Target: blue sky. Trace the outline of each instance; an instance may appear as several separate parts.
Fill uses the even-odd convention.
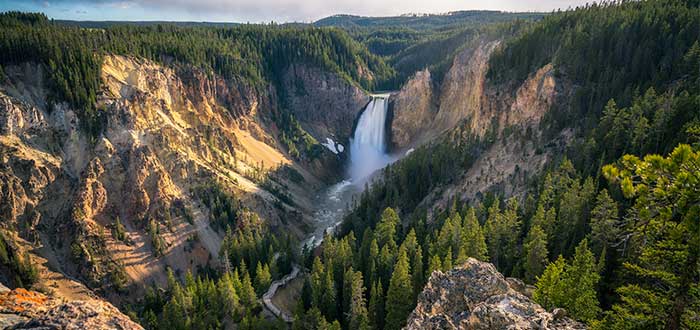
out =
[[[14,10],[38,12],[45,12],[50,18],[80,20],[155,20],[178,21],[254,22],[292,22],[308,22],[334,14],[350,14],[370,16],[384,16],[408,13],[440,13],[457,10],[486,9],[510,11],[551,11],[559,8],[564,9],[584,4],[588,1],[574,0],[493,0],[489,1],[479,0],[0,0],[0,11]]]

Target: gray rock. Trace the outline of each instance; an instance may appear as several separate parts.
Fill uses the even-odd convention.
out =
[[[462,265],[445,273],[438,271],[434,271],[419,298],[417,305],[409,317],[406,329],[515,329],[519,330],[530,329],[586,329],[586,325],[562,316],[549,313],[529,298],[512,287],[512,283],[521,288],[527,287],[522,282],[505,279],[492,264],[470,258]]]

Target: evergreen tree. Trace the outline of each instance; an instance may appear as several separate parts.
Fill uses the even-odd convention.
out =
[[[217,288],[219,300],[221,303],[221,307],[224,311],[225,315],[233,319],[240,307],[240,302],[239,297],[234,287],[232,278],[230,273],[225,273],[222,277],[217,284]]]
[[[311,305],[320,309],[322,308],[323,304],[322,299],[323,295],[324,283],[325,278],[324,277],[325,272],[323,263],[317,255],[314,259],[312,268],[310,276],[310,284],[312,293],[311,298]]]
[[[461,248],[464,252],[465,256],[474,258],[483,261],[487,260],[487,248],[483,231],[479,223],[474,209],[470,207],[463,220],[461,243]]]
[[[537,278],[536,289],[533,295],[534,300],[547,309],[558,307],[565,308],[573,318],[589,322],[593,321],[600,311],[596,289],[600,277],[597,271],[596,261],[587,245],[587,241],[583,240],[576,248],[575,254],[571,263],[567,264],[561,256],[554,262],[548,265],[541,276]]]
[[[448,247],[443,260],[442,263],[442,270],[444,271],[448,271],[452,269],[453,267],[453,258],[452,247]]]
[[[434,254],[430,260],[427,275],[426,273],[426,278],[429,278],[432,273],[437,270],[442,270],[442,263],[439,256]]]
[[[258,295],[262,295],[268,288],[271,282],[271,276],[268,264],[263,265],[258,261],[256,268],[255,283],[255,287]]]
[[[533,283],[537,277],[543,272],[548,262],[547,255],[548,254],[547,247],[547,239],[546,235],[539,225],[535,225],[530,230],[525,240],[524,248],[525,260],[524,258],[525,281],[529,283]]]
[[[385,312],[384,295],[382,286],[379,281],[374,281],[372,285],[370,293],[369,310],[368,310],[371,328],[379,330],[383,329],[384,326]]]
[[[369,319],[364,294],[365,296],[365,290],[363,283],[362,274],[359,272],[354,272],[350,267],[347,273],[346,271],[346,282],[350,288],[347,291],[347,298],[349,301],[349,307],[346,313],[348,328],[350,329],[369,330]]]
[[[613,306],[612,311],[606,314],[602,327],[618,329],[636,327],[642,328],[691,329],[697,325],[698,315],[697,311],[700,304],[700,246],[700,199],[699,194],[700,152],[694,151],[689,145],[680,145],[667,156],[649,155],[642,159],[628,155],[623,157],[619,166],[606,166],[603,171],[607,179],[618,184],[626,198],[634,199],[634,204],[627,214],[625,231],[629,237],[628,243],[639,254],[639,258],[623,265],[634,277],[631,283],[622,286],[617,290],[622,300]]]
[[[337,311],[338,309],[337,297],[338,295],[336,289],[332,270],[327,269],[323,280],[323,284],[321,296],[321,308],[324,315],[327,319],[332,320],[338,320],[338,315]]]
[[[399,255],[392,275],[387,293],[386,306],[386,313],[385,329],[394,330],[401,329],[406,322],[406,320],[413,307],[411,303],[413,294],[408,258],[405,250],[399,250]]]
[[[571,264],[566,267],[562,281],[564,296],[563,306],[570,314],[574,318],[589,322],[595,319],[600,312],[599,303],[597,297],[597,286],[600,278],[595,258],[589,248],[585,239],[576,247],[574,256]]]
[[[424,285],[424,268],[423,263],[422,248],[418,245],[416,249],[412,263],[412,271],[411,276],[412,274],[413,298],[414,303],[418,295],[421,292]]]
[[[240,296],[240,300],[243,306],[250,309],[257,305],[257,297],[249,274],[246,270],[243,273],[243,278],[241,282],[241,291],[239,295]]]
[[[621,223],[618,218],[618,208],[617,204],[610,196],[606,190],[602,190],[597,196],[596,205],[591,214],[591,233],[592,245],[596,250],[599,253],[608,246],[615,243],[615,241],[619,236]]]
[[[565,292],[563,287],[562,278],[566,264],[564,258],[560,255],[556,260],[547,266],[541,276],[537,277],[536,288],[533,294],[533,299],[548,311],[555,307],[562,307],[564,303],[564,296]]]
[[[379,246],[389,246],[389,248],[396,247],[396,243],[397,227],[400,222],[399,218],[396,212],[391,208],[386,208],[383,212],[380,220],[376,228],[376,233]]]

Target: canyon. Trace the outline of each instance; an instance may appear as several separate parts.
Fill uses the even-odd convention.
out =
[[[459,52],[438,91],[428,70],[419,71],[398,91],[373,97],[335,74],[301,64],[289,66],[282,79],[283,100],[302,125],[317,141],[329,140],[339,145],[336,150],[326,145],[320,158],[310,161],[294,159],[279,142],[271,115],[280,110],[274,85],[264,92],[242,83],[208,76],[195,67],[168,68],[143,59],[115,55],[105,57],[102,67],[103,87],[97,101],[107,124],[103,135],[95,140],[81,134],[74,110],[64,103],[48,109],[43,66],[31,63],[4,68],[8,78],[2,87],[2,128],[3,172],[2,198],[4,224],[22,224],[22,231],[8,234],[19,251],[32,251],[32,260],[41,265],[39,286],[57,295],[73,296],[75,279],[84,284],[116,304],[142,295],[147,283],[165,283],[166,267],[178,272],[197,267],[217,267],[223,233],[209,225],[207,208],[193,195],[192,188],[213,179],[232,190],[272,230],[290,231],[300,238],[316,226],[316,238],[342,219],[342,212],[352,193],[345,193],[321,226],[317,221],[327,210],[314,208],[314,198],[332,182],[348,176],[358,182],[368,175],[467,120],[476,133],[483,136],[494,119],[501,126],[534,127],[553,101],[558,87],[546,66],[523,84],[514,97],[505,97],[485,88],[487,60],[499,41],[478,41],[476,47]],[[533,151],[493,146],[469,173],[489,170],[496,178],[466,173],[463,182],[433,195],[425,203],[448,200],[452,195],[474,196],[506,181],[511,183],[510,194],[519,189],[514,182],[513,160]],[[280,176],[271,184],[291,196],[291,202],[282,201],[252,176],[257,171],[276,173],[289,168],[301,174],[301,184]],[[165,213],[167,221],[158,221],[165,248],[159,256],[145,228],[150,219],[162,219]],[[123,242],[108,234],[118,217],[127,231]],[[532,172],[539,171],[547,153],[520,165]],[[348,159],[342,146],[347,146],[353,159]],[[361,191],[361,183],[353,191]]]

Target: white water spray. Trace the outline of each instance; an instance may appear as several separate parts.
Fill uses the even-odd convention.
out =
[[[351,144],[351,160],[350,173],[353,183],[358,184],[364,181],[364,179],[375,171],[384,167],[391,162],[391,157],[386,154],[385,131],[386,120],[388,105],[388,95],[373,95],[371,101],[363,112],[357,124]]]

